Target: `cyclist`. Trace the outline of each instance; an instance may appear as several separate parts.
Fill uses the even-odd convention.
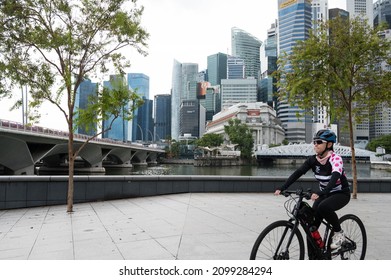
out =
[[[336,143],[336,136],[333,131],[324,129],[317,132],[313,139],[315,155],[309,157],[302,166],[297,169],[287,180],[281,187],[277,188],[274,194],[279,195],[282,191],[286,189],[310,169],[314,172],[314,176],[319,182],[319,190],[315,192],[311,195],[311,200],[314,201],[313,206],[316,218],[314,226],[319,227],[323,218],[333,226],[335,232],[330,247],[333,250],[339,248],[345,239],[345,237],[340,225],[338,217],[335,211],[340,209],[347,205],[350,200],[350,190],[347,178],[343,168],[343,162],[341,156],[335,153],[333,149],[333,144]]]

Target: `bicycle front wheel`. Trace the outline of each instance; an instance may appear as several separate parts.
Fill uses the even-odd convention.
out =
[[[338,252],[333,254],[333,259],[340,258],[344,260],[364,260],[366,252],[367,244],[367,238],[366,231],[364,225],[360,219],[356,216],[352,214],[348,214],[341,217],[340,220],[341,227],[347,240],[344,242]]]
[[[252,251],[250,256],[250,260],[260,259],[267,260],[303,260],[305,251],[303,238],[300,232],[297,228],[293,231],[294,225],[288,221],[276,221],[265,228],[260,234],[253,246]],[[290,237],[292,237],[290,244],[287,247]]]

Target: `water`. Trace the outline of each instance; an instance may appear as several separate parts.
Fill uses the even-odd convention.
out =
[[[277,176],[288,177],[293,172],[294,172],[299,165],[291,165],[257,166],[237,166],[215,167],[196,167],[190,164],[164,164],[150,167],[136,167],[131,171],[131,175],[206,175],[229,176]],[[369,164],[361,163],[357,163],[357,172],[358,178],[382,178],[386,177],[391,178],[391,171],[371,169]],[[348,178],[352,178],[351,165],[350,163],[345,165],[345,168]],[[313,173],[310,169],[303,177],[313,177]]]

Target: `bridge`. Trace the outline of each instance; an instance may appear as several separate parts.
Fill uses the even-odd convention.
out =
[[[68,170],[67,164],[68,160],[68,132],[45,128],[38,126],[28,126],[15,122],[4,120],[0,120],[0,174],[11,175],[28,175],[67,174]],[[158,155],[166,151],[155,147],[151,147],[138,143],[126,143],[103,138],[96,138],[88,143],[81,151],[75,163],[75,174],[103,174],[110,170],[115,173],[116,170],[123,169],[130,169],[135,165],[151,165],[156,164]],[[74,143],[74,149],[78,148],[87,140],[89,136],[83,135],[75,134]]]
[[[256,152],[256,158],[259,163],[272,161],[274,162],[287,163],[298,160],[306,158],[314,154],[313,144],[291,144],[287,145],[268,148],[264,148]],[[361,149],[355,148],[355,154],[356,160],[360,161],[369,162],[371,159],[375,159],[375,153],[370,151]],[[343,146],[335,143],[334,147],[334,151],[348,161],[351,160],[351,148],[347,146]]]

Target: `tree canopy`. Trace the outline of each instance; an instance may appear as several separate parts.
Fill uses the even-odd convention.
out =
[[[287,102],[304,110],[306,114],[311,114],[313,108],[320,107],[327,108],[329,116],[341,126],[345,123],[349,129],[353,171],[353,196],[356,197],[357,187],[357,175],[355,157],[353,128],[371,113],[379,103],[386,102],[389,107],[391,102],[391,72],[381,65],[391,64],[391,42],[386,40],[381,34],[382,26],[374,30],[360,19],[345,20],[340,17],[320,24],[318,30],[312,32],[307,40],[297,42],[291,53],[285,54],[279,57],[279,69],[275,72],[278,79],[279,97],[280,101]]]
[[[383,135],[372,140],[368,143],[367,148],[368,149],[375,152],[378,147],[380,147],[384,148],[386,153],[389,154],[391,154],[391,134],[387,134],[389,135]]]
[[[114,119],[119,116],[119,111],[126,118],[131,118],[133,107],[141,104],[133,92],[122,86],[111,89],[102,89],[90,103],[90,107],[84,110],[75,109],[76,94],[79,87],[85,78],[101,78],[110,71],[123,77],[125,68],[130,66],[129,53],[134,49],[142,55],[146,55],[148,34],[141,25],[142,7],[137,7],[137,0],[2,0],[0,4],[0,97],[11,97],[16,87],[25,86],[29,89],[31,107],[36,109],[36,115],[29,116],[32,121],[39,117],[39,106],[45,101],[49,102],[61,111],[67,123],[69,134],[68,148],[69,160],[68,212],[72,212],[73,202],[73,183],[74,161],[80,150],[73,147],[74,125],[97,123],[106,118]],[[135,106],[125,106],[131,102]],[[22,105],[20,100],[15,107]]]
[[[224,128],[225,132],[228,136],[230,141],[234,144],[238,144],[238,148],[241,152],[241,157],[248,159],[251,159],[254,145],[254,140],[251,131],[247,125],[243,123],[238,119],[229,119],[229,125],[225,125]]]
[[[201,138],[196,141],[197,146],[206,147],[218,147],[222,144],[224,140],[222,135],[213,133],[207,133],[209,134],[204,134]]]

